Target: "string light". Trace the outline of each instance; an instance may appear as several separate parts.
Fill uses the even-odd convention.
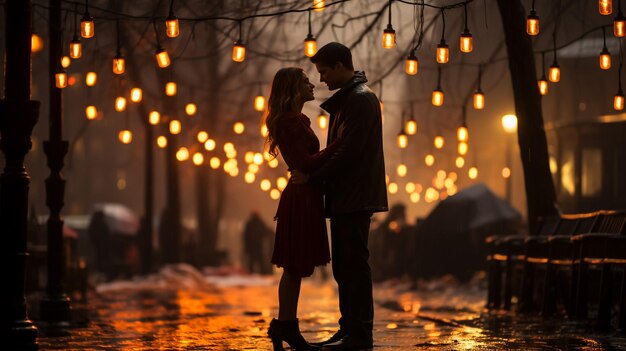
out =
[[[612,0],[599,0],[598,3],[599,9],[599,13],[602,15],[610,15],[612,12]]]
[[[123,130],[119,132],[118,137],[121,143],[122,142],[124,144],[130,144],[132,140],[132,132],[129,130]]]
[[[527,16],[526,27],[527,34],[534,36],[538,35],[540,30],[540,25],[539,18],[536,13],[535,8],[535,0],[532,0],[531,10],[529,15]]]
[[[622,53],[623,55],[620,42],[620,58],[618,74],[618,91],[614,98],[614,109],[618,111],[620,111],[624,109],[624,95],[622,89],[621,79],[622,63]]]
[[[86,118],[89,120],[93,120],[97,118],[97,110],[95,106],[91,105],[86,107],[85,112]]]
[[[477,178],[478,174],[478,170],[476,166],[469,168],[468,173],[468,177],[473,180]]]
[[[181,147],[177,150],[176,155],[177,160],[182,161],[180,162],[185,161],[188,159],[189,159],[189,150],[185,147]]]
[[[165,88],[165,92],[167,96],[175,96],[177,92],[177,85],[175,82],[171,81],[169,82],[167,82]]]
[[[417,124],[413,116],[413,114],[411,114],[405,126],[406,133],[409,135],[415,135],[417,132]]]
[[[113,60],[113,67],[112,69],[114,74],[123,74],[125,71],[125,60],[121,54],[120,41],[119,24],[119,20],[116,20],[117,45],[117,48],[116,55]]]
[[[434,155],[430,154],[427,154],[425,157],[424,161],[426,165],[427,166],[429,167],[433,165],[435,161]]]
[[[547,95],[548,91],[548,82],[545,75],[545,53],[542,52],[542,75],[538,82],[539,91],[541,95]]]
[[[166,29],[166,33],[168,37],[175,37],[179,36],[179,23],[178,18],[174,15],[173,8],[174,0],[171,0],[169,14],[165,21]]]
[[[43,50],[44,46],[43,39],[36,33],[34,31],[31,35],[31,52],[34,53],[40,52]]]
[[[439,135],[434,138],[434,144],[435,148],[439,149],[443,148],[445,140],[443,136],[442,136]]]
[[[462,168],[464,166],[465,162],[464,158],[462,156],[458,156],[455,161],[457,168]]]
[[[441,41],[440,42],[437,46],[436,55],[436,59],[438,63],[443,64],[447,63],[449,60],[449,48],[445,40],[445,13],[443,7],[441,10],[441,16],[443,24],[442,31]]]
[[[432,91],[432,104],[435,106],[442,106],[444,102],[444,94],[440,84],[442,72],[440,67],[438,67],[438,80],[436,89]]]
[[[311,12],[309,9],[308,14],[308,34],[304,41],[304,52],[307,57],[311,57],[314,56],[317,51],[317,49],[316,38],[312,35],[311,16]]]
[[[161,117],[160,113],[157,111],[151,111],[149,114],[148,120],[151,125],[155,125],[159,124]]]
[[[469,53],[472,52],[473,48],[473,40],[472,35],[469,30],[468,27],[467,3],[468,2],[465,2],[464,5],[464,9],[465,27],[460,37],[460,50],[465,53]]]
[[[467,154],[468,150],[468,146],[467,142],[460,142],[458,145],[458,151],[459,155],[463,156]]]
[[[395,45],[395,31],[392,26],[391,22],[391,8],[392,0],[389,1],[388,11],[389,19],[388,24],[386,28],[383,32],[382,43],[383,48],[389,49],[394,47]]]
[[[258,93],[260,94],[256,96],[254,100],[254,109],[257,111],[263,111],[265,108],[265,99],[261,92]]]
[[[86,81],[85,81],[87,86],[91,86],[90,87],[95,85],[97,81],[97,73],[95,72],[88,72],[86,75]]]
[[[553,55],[554,59],[552,64],[549,69],[549,79],[550,81],[555,83],[560,81],[560,68],[557,61],[556,40],[556,29],[553,33]]]
[[[320,12],[324,11],[325,7],[325,0],[313,0],[313,5],[314,11],[319,12]]]
[[[126,99],[123,97],[120,96],[116,98],[115,103],[115,109],[117,112],[121,112],[125,110],[126,108]]]
[[[320,110],[320,112],[318,116],[318,125],[320,129],[324,129],[327,128],[328,121],[328,117]]]
[[[197,138],[198,142],[203,143],[203,144],[208,140],[209,136],[207,132],[205,131],[199,131],[197,134]]]
[[[61,71],[55,74],[55,86],[58,88],[62,89],[67,87],[68,83],[67,74],[65,70],[61,70]]]
[[[165,148],[167,145],[167,138],[164,136],[161,136],[157,137],[157,144],[159,148]]]
[[[241,122],[236,122],[233,126],[233,131],[237,134],[243,134],[243,133],[245,130],[245,125]]]
[[[137,103],[141,101],[142,99],[142,90],[139,88],[132,88],[130,92],[130,100],[133,102]]]
[[[67,56],[62,56],[60,61],[61,65],[63,68],[67,68],[69,67],[71,63],[71,59]]]
[[[167,52],[164,48],[162,48],[160,44],[158,32],[156,27],[156,23],[157,22],[153,21],[153,25],[156,39],[157,47],[156,51],[155,52],[155,56],[157,63],[160,68],[165,68],[169,66],[171,62],[169,56]]]
[[[397,136],[397,144],[399,148],[403,149],[407,147],[408,145],[408,137],[404,130],[404,128],[401,128],[401,129]]]
[[[624,37],[626,34],[626,18],[623,14],[621,8],[621,0],[618,0],[618,11],[617,15],[614,20],[614,33],[615,37]]]
[[[73,38],[70,42],[69,49],[70,57],[73,59],[77,59],[81,57],[82,55],[82,48],[80,39],[78,35],[77,17],[78,9],[78,3],[75,4],[74,19],[74,34]]]
[[[88,9],[88,0],[86,0],[85,3],[85,12],[81,20],[81,36],[84,38],[92,38],[95,34],[95,30],[94,21],[92,17],[90,15]]]
[[[465,120],[464,120],[461,125],[457,129],[457,140],[460,142],[467,142],[469,136],[468,131]]]
[[[611,68],[611,55],[606,45],[606,31],[605,27],[602,27],[603,37],[603,47],[599,57],[599,60],[600,68],[604,70],[607,70]]]
[[[204,147],[207,151],[211,151],[215,150],[216,146],[216,144],[215,140],[211,139],[209,139],[204,142]]]
[[[419,72],[418,71],[419,64],[417,56],[415,54],[415,50],[413,50],[407,58],[406,61],[406,65],[405,70],[407,74],[411,75],[415,75]]]
[[[479,65],[478,78],[478,82],[476,91],[474,92],[473,101],[473,105],[474,109],[479,110],[484,109],[485,105],[485,96],[482,90],[481,91],[482,71],[482,65]]]
[[[169,126],[169,130],[172,135],[176,135],[181,133],[182,129],[181,121],[174,119],[170,121]]]
[[[197,110],[197,106],[193,103],[187,103],[185,107],[185,112],[188,116],[192,116],[196,114]]]
[[[232,52],[232,60],[235,62],[242,62],[245,60],[245,56],[246,50],[242,40],[242,21],[239,21],[239,38],[234,44]]]
[[[199,166],[203,164],[204,162],[204,158],[203,154],[199,152],[195,152],[192,158],[192,163],[193,161],[194,165]]]

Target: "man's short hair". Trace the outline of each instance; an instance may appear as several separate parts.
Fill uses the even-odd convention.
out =
[[[332,42],[325,45],[317,51],[315,55],[310,58],[311,62],[315,64],[320,64],[332,67],[338,62],[342,63],[345,68],[352,70],[354,69],[353,67],[351,51],[345,45],[336,42]]]

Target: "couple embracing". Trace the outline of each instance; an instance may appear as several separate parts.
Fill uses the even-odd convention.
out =
[[[272,262],[284,269],[279,285],[279,316],[271,321],[268,332],[275,350],[283,350],[282,342],[286,341],[295,350],[314,350],[318,349],[347,350],[372,348],[373,308],[372,283],[368,245],[370,219],[373,213],[388,210],[387,203],[382,135],[382,118],[379,100],[365,84],[367,80],[363,71],[354,71],[351,52],[346,46],[338,43],[329,43],[320,49],[311,59],[320,76],[320,81],[325,83],[331,91],[340,89],[320,106],[330,114],[327,147],[320,151],[319,141],[310,126],[310,119],[301,112],[304,102],[314,100],[313,85],[301,68],[283,68],[276,73],[272,85],[267,117],[269,153],[275,157],[280,153],[293,174],[281,196],[276,215],[276,235]],[[339,329],[329,340],[310,344],[300,334],[297,316],[297,309],[301,279],[312,274],[315,266],[325,265],[331,260],[325,222],[326,217],[330,217],[333,274],[338,285],[340,310]]]

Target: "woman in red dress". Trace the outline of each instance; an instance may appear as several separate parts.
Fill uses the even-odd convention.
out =
[[[275,350],[283,350],[282,341],[285,341],[298,350],[311,350],[316,348],[306,342],[300,333],[297,318],[297,306],[302,278],[312,275],[315,266],[326,265],[330,260],[325,218],[322,189],[312,184],[295,184],[290,181],[282,193],[275,218],[277,222],[276,233],[272,263],[284,268],[279,287],[279,317],[271,322],[268,334],[271,338]],[[332,154],[340,141],[334,143],[321,151],[318,139],[310,126],[310,119],[301,112],[304,102],[314,100],[313,86],[301,68],[283,68],[276,73],[272,85],[266,122],[269,133],[267,139],[270,155],[275,157],[280,153],[290,169],[310,173],[323,164]]]

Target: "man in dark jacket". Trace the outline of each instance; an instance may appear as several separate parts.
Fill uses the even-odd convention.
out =
[[[324,46],[311,59],[320,75],[320,81],[326,83],[330,91],[339,89],[333,96],[320,106],[330,114],[328,145],[340,135],[342,140],[338,149],[323,166],[308,176],[308,181],[325,184],[325,203],[327,215],[331,219],[332,263],[333,273],[338,285],[341,317],[339,321],[340,329],[331,339],[317,345],[339,350],[359,349],[372,347],[373,306],[371,270],[369,264],[368,236],[371,216],[375,212],[388,211],[382,136],[382,117],[379,99],[365,84],[367,80],[363,71],[354,71],[351,52],[345,45],[333,42]],[[307,177],[295,172],[296,181]]]

